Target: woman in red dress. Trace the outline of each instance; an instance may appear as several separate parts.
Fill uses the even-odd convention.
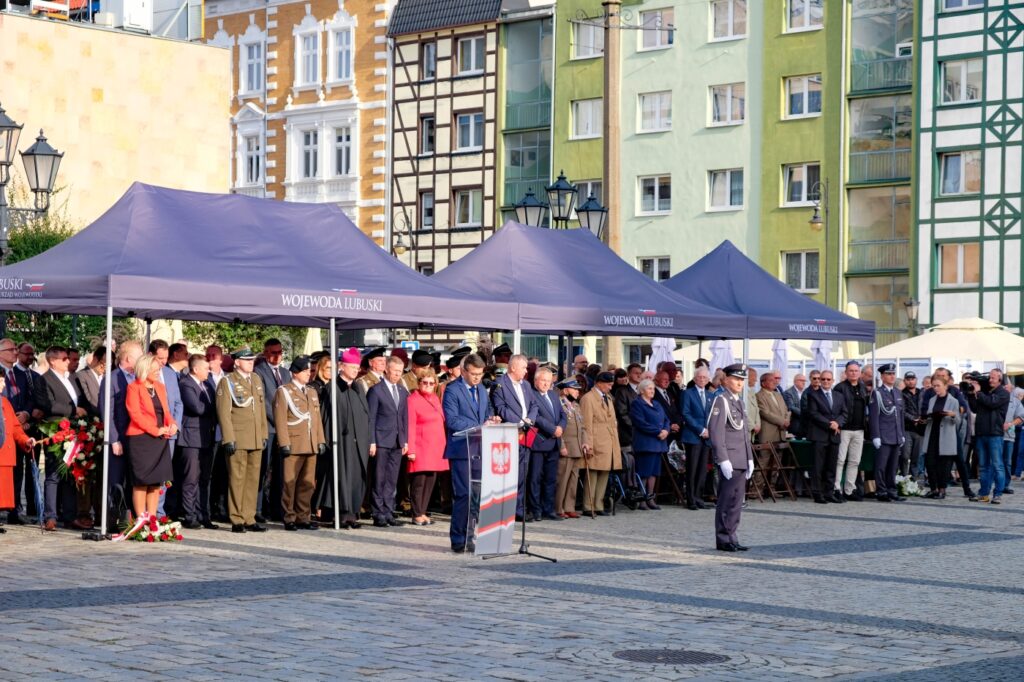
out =
[[[408,399],[408,455],[413,523],[419,527],[435,523],[427,515],[427,508],[431,498],[438,472],[448,470],[448,462],[443,457],[446,444],[444,415],[440,401],[435,392],[437,377],[432,369],[418,378],[418,390],[411,393]]]
[[[28,452],[35,446],[35,440],[26,435],[15,413],[13,407],[6,397],[1,397],[3,422],[0,426],[0,510],[10,510],[15,508],[17,504],[13,482],[13,474],[17,459],[16,447]],[[0,372],[0,394],[5,390],[5,377]],[[4,532],[1,527],[0,532]]]

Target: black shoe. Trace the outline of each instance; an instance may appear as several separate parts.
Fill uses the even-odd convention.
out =
[[[256,514],[254,518],[257,524],[261,524],[266,523],[267,519],[260,514]]]
[[[564,519],[554,514],[544,514],[542,518],[546,520],[557,521],[563,521]]]
[[[1006,487],[1008,488],[1004,488],[1003,493],[1004,494],[1014,494],[1014,490],[1012,488]]]
[[[832,494],[831,498],[830,498],[833,503],[841,504],[846,502],[843,496],[837,492]]]
[[[182,523],[182,527],[186,529],[193,530],[201,528],[202,524],[197,521],[186,521]]]
[[[267,532],[267,527],[262,525],[259,523],[254,523],[246,526],[245,525],[245,529],[250,532]]]
[[[702,501],[695,502],[698,509],[704,510],[708,508],[706,504]]]
[[[405,522],[399,520],[393,517],[389,517],[391,518],[386,519],[386,524],[390,526],[396,527],[405,525]]]
[[[297,531],[298,529],[297,525],[295,523],[291,522],[285,522],[284,525],[284,530],[287,531]]]
[[[734,545],[737,551],[748,551],[749,548],[738,543],[734,543]]]
[[[358,521],[351,520],[345,523],[346,527],[350,529],[357,529],[361,528],[363,524]]]
[[[716,549],[720,551],[730,552],[734,552],[738,551],[737,545],[730,543],[716,543]]]
[[[899,502],[903,502],[907,501],[907,497],[900,496],[897,494],[898,495],[894,497],[890,497],[891,502],[892,501]]]
[[[515,521],[520,523],[524,522],[524,518],[522,515],[518,515],[518,513],[515,517]]]
[[[388,522],[384,519],[375,518],[373,521],[373,527],[388,527]]]
[[[694,504],[690,504],[686,506],[688,510],[698,510],[699,508]]]
[[[964,490],[964,497],[970,498],[970,501],[976,501],[975,499],[977,496],[975,492],[968,488]]]
[[[461,544],[457,545],[453,544],[451,548],[454,553],[460,554],[465,553],[467,547]]]
[[[307,522],[297,522],[295,525],[301,530],[316,530],[319,528],[319,524],[315,521],[311,520]]]
[[[231,532],[236,533],[245,533],[246,529],[244,525],[240,524],[232,524]]]
[[[929,499],[940,499],[940,494],[938,490],[932,490],[932,491],[928,493],[925,497]]]
[[[208,520],[201,523],[202,527],[209,530],[216,530],[220,528],[220,526]]]
[[[26,521],[17,514],[12,512],[8,514],[7,524],[12,525],[16,525],[20,526],[22,525],[26,525]]]
[[[826,499],[819,495],[818,496],[814,496],[814,503],[823,504],[828,504],[830,500]]]
[[[946,493],[943,491],[938,494],[938,499],[946,499]]]
[[[892,498],[887,495],[880,495],[875,497],[878,502],[889,502],[893,501],[893,498]]]
[[[610,516],[610,513],[606,511],[602,510],[601,511],[597,511],[593,513],[597,516],[601,516],[603,517]]]
[[[856,501],[856,498],[854,494],[847,494],[843,493],[842,495],[842,499],[846,501]]]

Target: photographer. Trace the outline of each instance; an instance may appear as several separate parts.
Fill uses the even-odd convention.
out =
[[[1010,401],[1010,395],[1003,386],[1003,372],[998,369],[992,369],[987,378],[977,373],[971,373],[967,378],[974,391],[967,396],[972,410],[975,414],[975,447],[978,455],[980,484],[978,495],[971,500],[999,504],[1002,492],[1006,486],[1005,471],[1002,462],[1002,444],[1006,414]],[[994,490],[990,499],[989,489]]]

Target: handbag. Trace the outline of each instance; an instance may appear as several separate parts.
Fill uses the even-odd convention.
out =
[[[519,433],[519,445],[531,448],[535,442],[538,432],[538,427],[529,427]]]

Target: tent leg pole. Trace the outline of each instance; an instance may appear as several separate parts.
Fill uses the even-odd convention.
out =
[[[871,380],[874,384],[874,379],[877,372],[876,358],[875,357],[876,345],[873,341],[872,346],[871,359],[872,373]]]
[[[745,337],[743,341],[742,352],[742,361],[745,367],[748,363],[749,349],[749,339]],[[743,392],[744,398],[746,398],[750,390],[749,384],[749,380],[745,380]]]
[[[338,429],[336,403],[337,399],[337,378],[338,374],[337,361],[337,352],[336,319],[331,317],[330,322],[331,393],[331,399],[330,408],[332,412],[331,426],[332,448],[332,483],[334,530],[340,530],[340,498],[339,489],[340,485],[338,447]]]
[[[520,354],[521,350],[521,330],[517,329],[513,332],[513,354]]]
[[[106,317],[106,329],[103,410],[103,421],[104,439],[102,461],[101,492],[101,508],[99,537],[106,537],[108,525],[109,468],[110,440],[105,434],[109,434],[109,426],[111,418],[112,366],[113,355],[112,350],[113,337],[112,330],[112,307],[108,306]]]
[[[148,350],[148,348],[152,341],[152,320],[148,318],[145,321],[146,326],[145,339],[146,346]]]
[[[566,339],[566,357],[564,369],[565,370],[565,374],[563,378],[567,378],[570,376],[575,374],[574,363],[575,356],[574,353],[574,340],[573,335],[569,333]]]

